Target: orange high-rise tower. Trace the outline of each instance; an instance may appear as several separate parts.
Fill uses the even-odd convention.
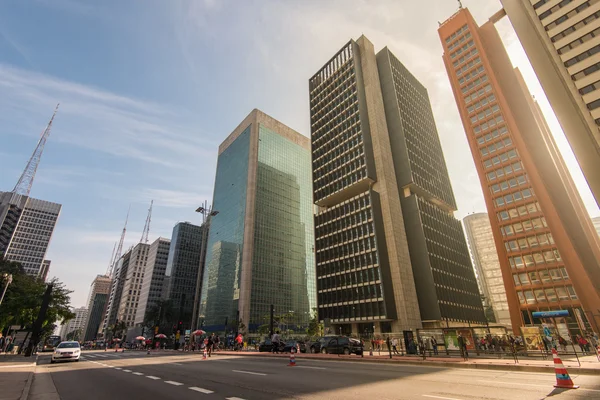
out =
[[[566,324],[572,332],[593,329],[597,331],[600,324],[600,243],[563,160],[536,104],[530,96],[518,71],[513,68],[492,20],[479,27],[468,10],[462,8],[441,25],[438,30],[444,50],[443,57],[483,190],[501,266],[513,330],[517,334],[521,326],[539,324],[545,321],[533,317],[532,312],[543,311],[569,310],[569,317],[555,319],[557,324]]]

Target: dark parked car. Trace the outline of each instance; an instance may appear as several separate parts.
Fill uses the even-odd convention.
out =
[[[351,354],[362,355],[363,351],[363,346],[359,340],[343,336],[337,336],[333,337],[329,337],[323,338],[320,342],[320,352],[324,354],[342,354],[349,355]]]
[[[319,353],[321,352],[321,348],[324,344],[330,342],[328,341],[336,336],[325,336],[315,341],[310,344],[309,349],[310,353]]]
[[[293,341],[288,341],[286,342],[284,347],[283,352],[287,352],[296,353],[298,348],[299,348],[301,353],[306,353],[306,350],[307,351],[305,342],[292,340]]]
[[[306,346],[305,342],[292,340],[293,341],[288,341],[284,343],[280,343],[279,348],[279,352],[290,352],[294,353],[297,352],[297,343],[300,347],[300,352],[305,353],[306,351]],[[259,352],[273,352],[273,342],[269,339],[265,339],[259,346]]]

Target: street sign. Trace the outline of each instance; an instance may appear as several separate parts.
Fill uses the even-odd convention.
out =
[[[566,317],[570,316],[568,310],[558,310],[554,311],[533,312],[532,311],[532,316],[535,318],[543,318],[562,317]]]

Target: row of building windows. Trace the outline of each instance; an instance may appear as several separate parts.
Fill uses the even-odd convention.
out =
[[[317,200],[325,198],[330,195],[350,186],[351,186],[367,177],[366,167],[358,170],[353,174],[342,177],[323,188],[317,189],[315,187],[315,199]]]
[[[506,135],[508,132],[508,128],[507,130],[506,126],[502,126],[502,127],[495,129],[484,135],[483,134],[477,137],[477,142],[479,145],[483,145],[484,143],[489,142],[498,138],[501,136]]]
[[[520,235],[520,234],[534,230],[547,230],[547,224],[544,216],[541,217],[533,218],[529,220],[525,220],[517,222],[507,225],[501,226],[501,231],[504,237],[515,235]],[[524,215],[527,216],[528,214],[526,208],[524,206]],[[550,237],[549,239],[553,244],[553,240],[549,233]],[[536,210],[534,206],[535,212],[537,212],[537,208]]]
[[[600,62],[595,64],[594,64],[580,71],[573,75],[572,74],[572,78],[575,82],[576,81],[585,77],[599,70],[600,70]]]
[[[516,150],[517,149],[512,149],[508,151],[498,155],[490,159],[484,160],[484,167],[487,169],[493,167],[494,165],[498,165],[506,162],[517,157],[518,156]]]
[[[557,249],[553,249],[540,252],[535,252],[531,254],[526,254],[521,256],[517,256],[509,257],[509,262],[512,269],[517,269],[531,268],[537,266],[542,266],[546,264],[562,263],[562,259]]]
[[[471,34],[472,33],[468,32],[463,36],[462,36],[456,41],[452,43],[448,46],[448,50],[452,50],[456,47],[463,43],[468,39],[471,38]]]
[[[574,25],[555,35],[551,39],[552,42],[555,42],[567,36],[586,25],[595,20],[600,18],[600,10],[594,13],[583,19]]]
[[[351,107],[357,104],[358,101],[355,88],[351,81],[342,83],[344,84],[337,89],[342,92],[326,104],[323,105],[315,111],[311,116],[312,124],[316,127],[322,125],[324,119],[326,122],[332,114],[338,114]],[[355,78],[351,76],[347,79],[349,80]]]
[[[363,153],[363,148],[355,146],[354,150],[349,151],[342,156],[333,158],[332,163],[325,169],[319,172],[315,170],[314,177],[314,182],[316,187],[322,187],[334,181],[334,180],[352,173],[357,170],[365,166],[365,159]]]
[[[323,147],[332,141],[341,142],[348,140],[351,137],[361,133],[359,120],[357,119],[354,121],[344,121],[343,123],[336,126],[318,137],[312,137],[312,148],[313,154],[319,156],[324,154],[328,151]]]
[[[533,192],[532,189],[525,189],[521,191],[517,191],[513,193],[498,197],[494,199],[496,206],[500,207],[511,204],[514,202],[525,200],[533,196]]]
[[[466,104],[468,104],[476,99],[485,95],[485,93],[490,92],[491,90],[491,85],[488,85],[483,88],[478,90],[475,92],[464,97]],[[469,90],[462,92],[465,93]],[[471,87],[471,84],[467,85]]]
[[[478,54],[478,50],[479,49],[475,48],[468,52],[467,52],[457,60],[453,61],[453,66],[456,68],[462,65],[463,63],[467,62],[471,59]]]
[[[546,18],[552,14],[553,13],[557,11],[561,8],[571,3],[573,1],[571,0],[562,0],[554,6],[540,14],[539,15],[539,19],[542,20]]]
[[[502,191],[506,191],[514,188],[518,186],[526,185],[528,184],[528,180],[526,175],[521,175],[514,178],[509,179],[490,186],[490,191],[494,194]]]
[[[567,52],[578,47],[586,42],[599,35],[600,35],[600,27],[599,27],[583,36],[558,49],[558,54],[562,54]]]
[[[348,101],[348,104],[353,104],[342,112],[338,112],[328,119],[322,118],[317,122],[313,123],[311,127],[312,136],[315,140],[342,125],[345,123],[353,124],[358,121],[358,106],[356,102],[352,101]]]
[[[459,78],[459,84],[462,85],[466,82],[468,82],[472,79],[476,77],[484,72],[484,67],[482,66],[477,67],[479,68],[474,69],[470,72],[469,72],[463,77]]]
[[[461,33],[466,31],[468,30],[468,26],[465,24],[455,32],[445,39],[446,44],[448,44],[453,40],[457,38]]]
[[[346,255],[340,259],[324,260],[317,265],[317,275],[319,278],[334,274],[340,274],[353,273],[362,269],[378,265],[377,253],[374,251],[360,254],[350,255]]]
[[[569,286],[564,287],[560,287],[530,290],[518,291],[517,292],[518,297],[521,304],[532,304],[563,301],[577,300],[578,298],[573,287]]]
[[[462,74],[476,65],[481,63],[481,59],[478,57],[477,57],[461,67],[456,69],[456,73],[459,78]]]
[[[474,46],[474,44],[473,40],[470,40],[460,48],[451,54],[451,58],[453,59],[469,49],[470,47]]]
[[[582,96],[583,95],[587,94],[595,90],[600,89],[600,81],[597,81],[593,83],[583,87],[580,90],[579,88],[579,92]]]
[[[331,102],[335,100],[340,96],[348,93],[348,89],[350,89],[350,93],[356,93],[356,89],[354,85],[349,85],[354,78],[354,66],[353,62],[350,62],[337,72],[336,79],[331,81],[327,86],[320,88],[319,94],[315,94],[311,101],[311,110],[324,105],[325,102]],[[332,89],[331,88],[335,83],[336,88]],[[340,82],[340,77],[344,81]],[[316,118],[311,120],[316,121]]]
[[[484,83],[488,81],[488,77],[487,75],[483,75],[470,83],[466,85],[461,88],[461,92],[464,94],[472,90],[477,88],[483,83]],[[490,85],[490,90],[486,90],[486,88],[485,87],[481,89],[478,90],[478,95],[480,96],[484,94],[486,92],[491,91],[491,87]]]
[[[317,282],[317,289],[320,291],[329,291],[333,289],[344,289],[353,286],[364,286],[370,283],[375,283],[381,281],[379,267],[373,266],[350,272],[323,277],[320,277]]]
[[[537,247],[542,246],[554,245],[554,241],[552,235],[544,233],[540,233],[540,234],[528,236],[520,239],[512,240],[505,241],[505,247],[508,252],[518,252]]]
[[[577,56],[570,59],[564,62],[565,67],[570,67],[590,57],[599,52],[600,52],[600,45],[597,45],[582,53]]]
[[[471,113],[481,108],[481,107],[493,102],[497,99],[496,98],[494,94],[492,94],[488,96],[483,98],[482,100],[478,101],[471,105],[467,107],[468,114],[469,113]],[[469,98],[469,103],[470,101],[470,96]]]
[[[561,24],[570,18],[576,15],[580,12],[594,4],[598,3],[600,0],[589,0],[570,11],[566,14],[558,18],[544,27],[545,30],[548,31],[552,29]]]
[[[480,148],[481,155],[485,157],[496,152],[512,145],[512,140],[508,137],[491,144],[487,146],[484,146]]]
[[[523,170],[522,163],[519,161],[506,166],[487,173],[487,177],[490,181],[504,177],[517,172]]]
[[[546,269],[539,269],[541,270],[513,274],[513,280],[516,286],[522,286],[546,284],[559,281],[566,280],[570,279],[565,268],[561,267],[562,268]]]
[[[499,105],[495,104],[491,107],[487,108],[486,109],[471,117],[471,122],[474,123],[492,115],[492,114],[500,112]]]
[[[311,96],[313,91],[320,86],[323,82],[327,80],[336,73],[338,69],[348,62],[353,61],[353,44],[354,43],[350,42],[336,54],[331,61],[318,72],[310,80],[310,86]]]
[[[481,124],[474,127],[473,128],[475,134],[479,134],[481,132],[485,132],[486,130],[491,128],[504,121],[504,117],[501,115],[498,116],[490,119],[486,121]]]
[[[359,302],[350,305],[328,306],[324,305],[319,301],[319,317],[321,320],[328,318],[333,322],[348,320],[378,320],[386,318],[385,306],[383,301]]]
[[[537,216],[538,213],[541,213],[541,208],[538,202],[531,202],[531,203],[512,208],[498,212],[498,219],[500,222],[509,220],[510,219],[514,219],[521,218],[526,215]]]

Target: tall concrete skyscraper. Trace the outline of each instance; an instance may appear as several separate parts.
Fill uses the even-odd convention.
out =
[[[592,312],[600,308],[600,243],[570,175],[540,112],[539,108],[530,95],[519,72],[514,70],[492,20],[479,27],[467,9],[461,9],[439,27],[439,35],[444,48],[443,57],[479,176],[489,214],[507,295],[513,331],[518,333],[521,326],[542,323],[531,315],[532,311],[567,309],[571,316],[563,320],[558,318],[557,323],[568,324],[572,330],[595,328],[600,321],[594,321]]]
[[[452,215],[456,207],[426,90],[387,48],[375,54],[372,43],[363,36],[356,41],[351,40],[309,80],[311,114],[314,196],[318,210],[315,218],[319,313],[320,320],[328,319],[345,333],[413,331],[422,327],[435,327],[484,322],[484,315],[461,224]]]
[[[463,220],[467,239],[471,251],[474,267],[477,274],[478,283],[483,299],[484,306],[492,308],[494,317],[493,322],[510,327],[511,327],[510,315],[508,305],[505,288],[492,229],[487,213],[476,213],[466,216]]]
[[[571,146],[598,204],[600,205],[600,43],[598,37],[600,33],[600,2],[596,0],[536,0],[532,1],[512,0],[501,0],[505,10],[535,71],[537,76]]]
[[[62,326],[59,334],[63,340],[82,340],[84,334],[83,330],[88,313],[88,309],[84,307],[73,309],[75,317]],[[67,338],[70,334],[72,337]]]
[[[193,303],[196,291],[197,277],[198,271],[204,267],[201,261],[202,242],[204,235],[205,227],[192,224],[188,222],[179,222],[173,229],[172,237],[168,253],[168,257],[165,274],[165,282],[168,286],[164,296],[172,302],[173,316],[178,321],[173,321],[181,324],[180,330],[190,329],[193,309]]]
[[[106,310],[106,306],[111,286],[111,279],[105,275],[97,275],[90,287],[87,304],[88,313],[83,330],[83,340],[87,341],[95,339],[99,331],[101,322]]]
[[[200,305],[200,319],[206,330],[223,330],[226,324],[234,331],[237,319],[246,326],[247,332],[256,332],[260,326],[268,324],[270,305],[275,306],[275,314],[288,314],[287,328],[302,332],[308,325],[312,310],[316,307],[311,173],[309,139],[255,108],[220,146],[214,192],[213,209],[219,212],[211,221]]]
[[[0,192],[0,251],[8,260],[20,263],[27,274],[38,276],[40,271],[47,273],[47,269],[42,271],[45,258],[52,235],[61,210],[62,205],[10,192]]]
[[[139,243],[127,252],[130,253],[128,267],[123,279],[123,287],[119,305],[117,312],[117,320],[125,322],[128,328],[135,326],[136,313],[139,306],[140,296],[149,254],[150,245],[143,243]]]
[[[102,331],[105,338],[108,333],[108,328],[116,323],[125,281],[128,272],[131,255],[131,249],[117,259],[115,269],[112,278],[111,286],[107,302],[106,311],[102,323]]]
[[[170,240],[162,237],[155,240],[150,246],[148,253],[148,257],[145,269],[143,274],[144,278],[142,284],[134,323],[137,325],[143,323],[147,311],[153,308],[161,297],[167,262],[169,254]]]

